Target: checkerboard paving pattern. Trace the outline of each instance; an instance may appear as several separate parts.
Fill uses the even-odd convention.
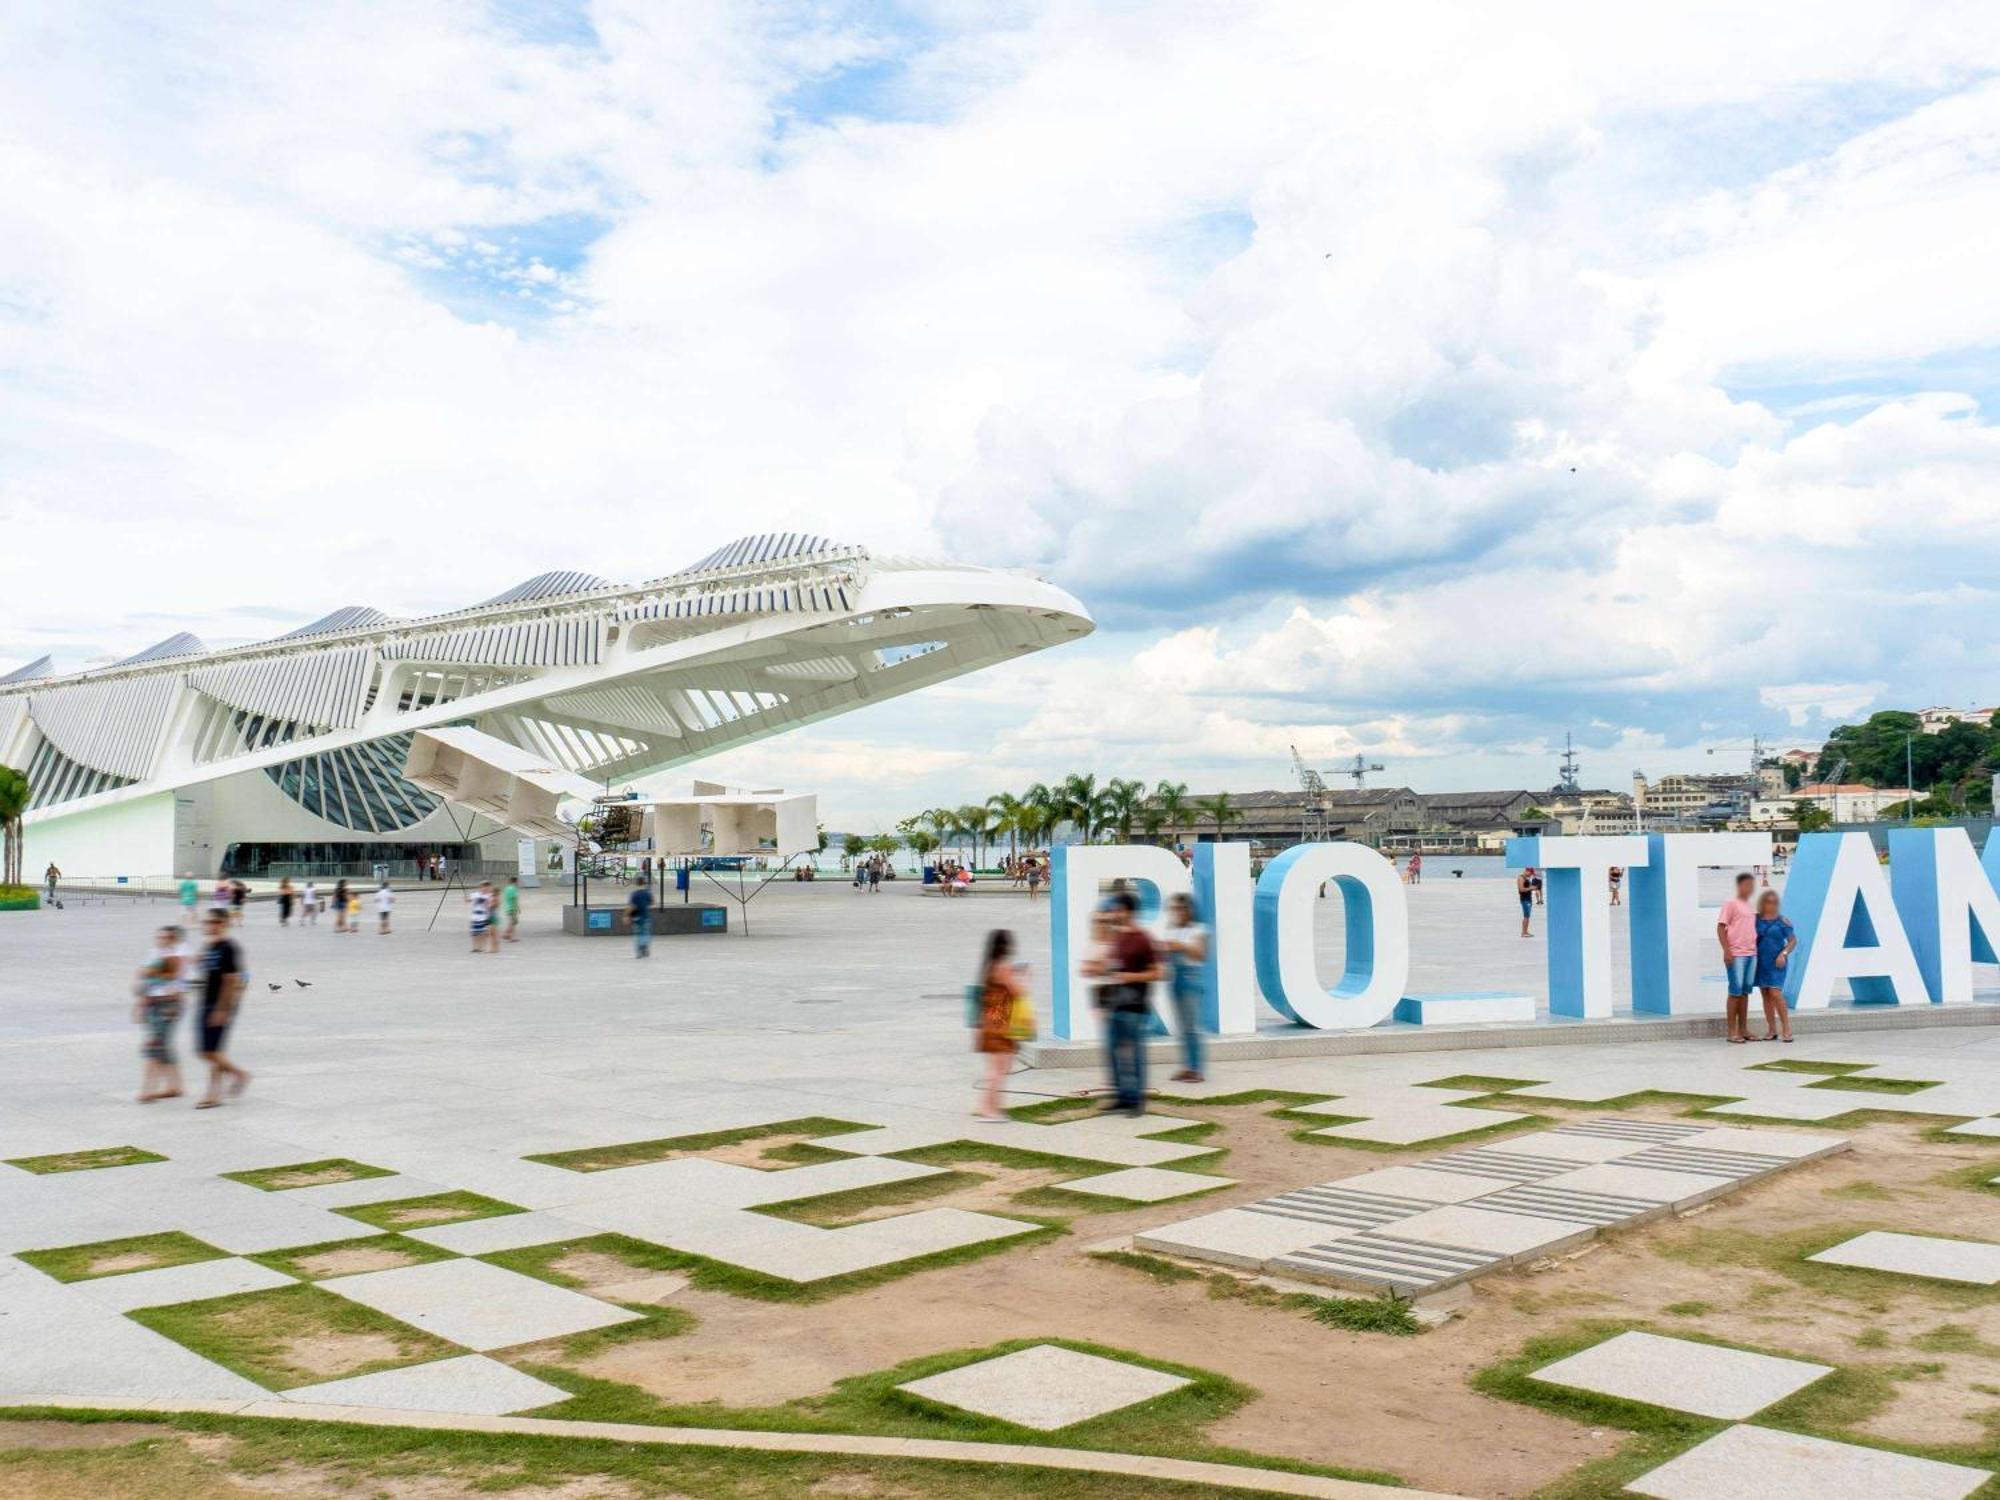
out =
[[[1696,1204],[1796,1164],[1847,1149],[1844,1137],[1708,1127],[1697,1124],[1598,1118],[1315,1185],[1144,1232],[1134,1242],[1145,1249],[1349,1288],[1417,1296],[1582,1243],[1603,1229],[1631,1225]],[[1253,1222],[1260,1217],[1280,1221],[1266,1228]]]

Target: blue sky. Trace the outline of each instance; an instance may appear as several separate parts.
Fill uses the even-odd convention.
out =
[[[711,772],[815,782],[837,820],[859,825],[1076,769],[1244,788],[1286,784],[1292,743],[1323,764],[1363,752],[1418,787],[1546,783],[1569,731],[1594,782],[1710,764],[1709,745],[1814,737],[1870,707],[2000,700],[1983,641],[2000,587],[2000,318],[1986,261],[2000,206],[2000,12],[1962,3],[1517,8],[1263,4],[770,5],[413,1],[391,8],[266,15],[191,3],[137,25],[112,3],[44,9],[0,56],[0,515],[0,661],[123,655],[185,625],[219,643],[363,601],[397,612],[451,607],[553,566],[651,577],[746,531],[789,529],[1042,571],[1091,605],[1101,629],[1086,643],[751,750]]]

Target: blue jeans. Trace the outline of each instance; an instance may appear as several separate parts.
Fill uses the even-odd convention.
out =
[[[1200,1074],[1203,1070],[1203,1048],[1199,989],[1191,986],[1177,986],[1172,990],[1173,1005],[1183,1047],[1185,1070]]]
[[[1106,1039],[1107,1061],[1117,1107],[1138,1110],[1144,1109],[1146,1085],[1145,1040],[1149,1011],[1114,1010],[1106,1016]]]
[[[640,956],[649,956],[652,931],[652,923],[650,912],[642,915],[636,913],[632,920],[632,929],[636,953]]]
[[[1752,990],[1756,962],[1754,954],[1728,958],[1726,965],[1726,993],[1730,996],[1747,996]]]

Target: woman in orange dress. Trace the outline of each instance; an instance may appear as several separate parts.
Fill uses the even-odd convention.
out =
[[[1023,992],[1019,967],[1013,962],[1014,940],[1010,931],[998,928],[989,934],[980,971],[979,1021],[974,1047],[987,1058],[982,1097],[977,1117],[991,1122],[1006,1119],[999,1102],[1002,1081],[1009,1073],[1020,1044],[1013,1031],[1016,1004]]]

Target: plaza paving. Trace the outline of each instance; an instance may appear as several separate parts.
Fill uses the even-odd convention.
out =
[[[1038,1240],[1046,1232],[1031,1214],[922,1205],[829,1226],[764,1210],[838,1193],[912,1191],[951,1167],[903,1158],[968,1140],[1080,1164],[1063,1188],[1151,1214],[1134,1228],[1160,1231],[1200,1211],[1181,1198],[1213,1191],[1245,1239],[1244,1267],[1298,1251],[1298,1218],[1247,1209],[1272,1189],[1240,1190],[1169,1102],[1145,1120],[1097,1117],[975,1125],[960,994],[987,926],[1014,925],[1031,960],[1046,956],[1046,906],[1000,895],[944,903],[894,885],[873,898],[833,884],[772,887],[752,908],[749,935],[660,940],[643,963],[624,942],[556,935],[557,891],[529,894],[523,941],[496,956],[468,954],[457,893],[427,932],[434,894],[405,892],[392,936],[277,929],[272,907],[252,907],[243,939],[252,977],[233,1051],[256,1075],[247,1096],[215,1111],[132,1102],[138,1069],[127,985],[164,907],[91,905],[7,919],[0,940],[0,1161],[132,1148],[155,1161],[50,1173],[0,1165],[0,1398],[323,1404],[489,1418],[551,1406],[566,1393],[495,1358],[516,1347],[637,1321],[636,1303],[555,1285],[504,1261],[542,1246],[611,1234],[799,1289]],[[1975,1145],[2000,1118],[2000,1027],[1814,1038],[1809,1049],[1687,1042],[1223,1062],[1203,1086],[1173,1086],[1190,1100],[1274,1091],[1329,1145],[1413,1149],[1347,1191],[1401,1199],[1426,1145],[1443,1137],[1479,1193],[1534,1194],[1547,1177],[1498,1182],[1488,1146],[1447,1138],[1528,1118],[1537,1099],[1601,1105],[1650,1091],[1718,1099],[1702,1122],[1633,1144],[1677,1193],[1649,1198],[1624,1177],[1622,1197],[1685,1207],[1690,1148],[1748,1161],[1789,1151],[1768,1121],[1826,1122],[1862,1107],[1926,1124],[1948,1115]],[[312,1290],[421,1336],[395,1367],[330,1380],[257,1378],[202,1354],[158,1312]],[[1413,892],[1414,989],[1541,987],[1542,943],[1521,943],[1505,883],[1472,881]],[[786,1128],[813,1149],[781,1171],[726,1150],[577,1167],[563,1155],[677,1137]],[[19,1255],[173,1234],[198,1242],[186,1263],[62,1279]],[[426,1249],[419,1263],[310,1275],[290,1252],[373,1246],[387,1233]],[[1604,1197],[1603,1164],[1606,1137],[1573,1120],[1550,1136],[1569,1188]],[[384,1174],[273,1189],[222,1175],[345,1158]],[[1093,1080],[1068,1070],[1017,1074],[1015,1105],[1063,1096]],[[1462,1233],[1453,1202],[1422,1197],[1439,1237]],[[1988,1281],[1977,1246],[1916,1262],[1972,1265]],[[1549,1225],[1547,1198],[1509,1202],[1533,1226]],[[1554,1250],[1546,1236],[1496,1252],[1510,1259]],[[1802,1059],[1851,1072],[1795,1072],[1763,1065]],[[1495,1109],[1491,1094],[1519,1080],[1520,1105]],[[469,1209],[423,1207],[465,1193],[490,1201]],[[1146,1327],[1120,1341],[1148,1355]]]

